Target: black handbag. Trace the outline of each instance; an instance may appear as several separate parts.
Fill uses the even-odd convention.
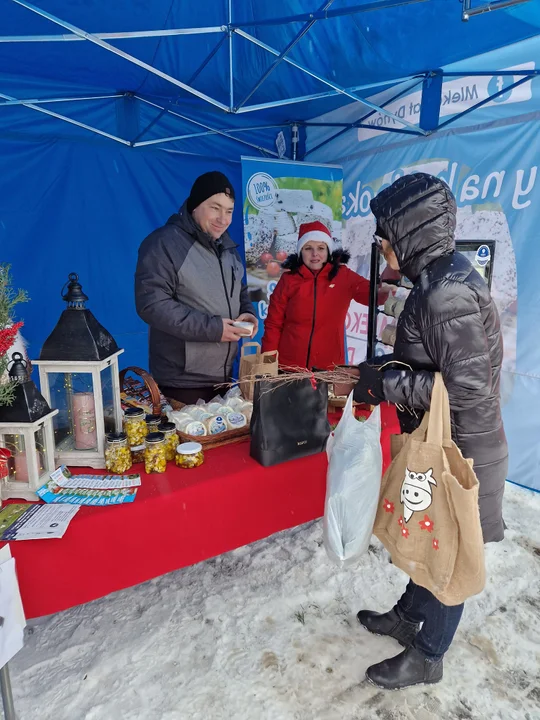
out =
[[[320,381],[313,384],[309,377],[281,385],[267,380],[260,380],[255,383],[254,405],[251,423],[251,456],[265,467],[271,466],[324,451],[330,431],[328,419],[328,384]]]

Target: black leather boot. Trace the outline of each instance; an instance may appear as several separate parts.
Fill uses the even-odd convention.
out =
[[[419,624],[408,622],[400,617],[395,608],[393,608],[388,612],[384,614],[366,610],[358,612],[357,617],[358,621],[370,632],[376,635],[385,635],[390,636],[397,640],[404,647],[409,647],[413,641],[420,628]]]
[[[429,660],[412,646],[407,648],[399,655],[367,668],[366,677],[371,683],[380,688],[390,690],[397,690],[420,684],[432,684],[437,683],[443,678],[443,659],[436,661]]]

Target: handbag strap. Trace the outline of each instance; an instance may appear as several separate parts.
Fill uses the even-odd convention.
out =
[[[428,443],[441,446],[451,441],[451,434],[450,411],[449,397],[441,373],[435,373],[435,379],[431,399],[429,415],[427,423],[427,435],[426,439]]]
[[[153,409],[153,413],[161,415],[161,394],[158,385],[152,376],[145,370],[136,366],[130,366],[120,371],[119,376],[120,387],[124,392],[124,382],[126,374],[130,371],[141,377],[146,387],[150,393]]]
[[[256,347],[257,348],[256,353],[249,353],[259,355],[261,354],[261,346],[259,343],[255,342],[247,342],[242,344],[241,351],[241,357],[244,357],[245,353],[245,349],[248,348]]]

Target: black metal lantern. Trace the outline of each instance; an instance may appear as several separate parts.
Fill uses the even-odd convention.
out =
[[[122,352],[111,335],[85,306],[88,298],[83,291],[77,274],[71,272],[67,285],[67,290],[61,294],[67,305],[54,329],[45,342],[39,358],[35,363],[39,368],[41,391],[51,407],[59,411],[54,420],[55,455],[57,463],[84,467],[105,468],[105,435],[109,432],[120,431],[122,424],[118,363],[118,357]]]
[[[1,499],[20,498],[28,500],[37,500],[36,490],[48,479],[49,475],[54,469],[54,452],[53,419],[59,410],[51,410],[48,404],[28,375],[27,364],[20,352],[13,352],[9,370],[9,377],[15,384],[15,395],[12,405],[0,408],[0,445],[7,448],[11,455],[7,462],[7,474],[0,482],[0,495]]]
[[[86,308],[86,302],[89,298],[84,294],[77,273],[70,273],[66,292],[62,292],[62,298],[67,302],[67,308],[62,314],[56,326],[44,343],[40,355],[39,359],[49,361],[91,361],[102,360],[119,351],[117,344],[112,336],[97,320],[91,311]]]
[[[14,352],[12,358],[9,369],[9,379],[15,383],[15,392],[13,401],[11,405],[2,407],[0,411],[0,422],[33,423],[52,411],[34,383],[29,377],[27,370],[27,364],[20,352]]]

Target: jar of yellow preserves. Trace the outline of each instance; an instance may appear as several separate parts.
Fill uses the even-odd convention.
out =
[[[161,415],[157,414],[147,414],[145,418],[146,423],[147,427],[148,433],[158,432],[158,428],[161,422]]]
[[[126,433],[121,432],[119,433],[107,433],[106,438],[105,457],[106,469],[115,474],[122,474],[128,471],[132,465],[132,460],[131,451],[129,447]]]
[[[175,460],[176,448],[178,444],[178,438],[175,424],[170,422],[164,422],[159,425],[158,431],[163,433],[165,437],[166,449],[166,460],[171,461]]]
[[[176,459],[175,461],[177,466],[186,469],[196,468],[203,464],[204,458],[203,449],[201,443],[192,442],[187,443],[178,444],[176,451]]]
[[[145,471],[147,474],[154,473],[163,473],[166,469],[166,446],[164,433],[159,432],[147,434],[145,441]]]
[[[123,428],[128,438],[128,443],[131,448],[139,446],[144,443],[144,439],[148,433],[148,429],[145,419],[145,413],[143,409],[137,408],[127,408],[124,412]]]

